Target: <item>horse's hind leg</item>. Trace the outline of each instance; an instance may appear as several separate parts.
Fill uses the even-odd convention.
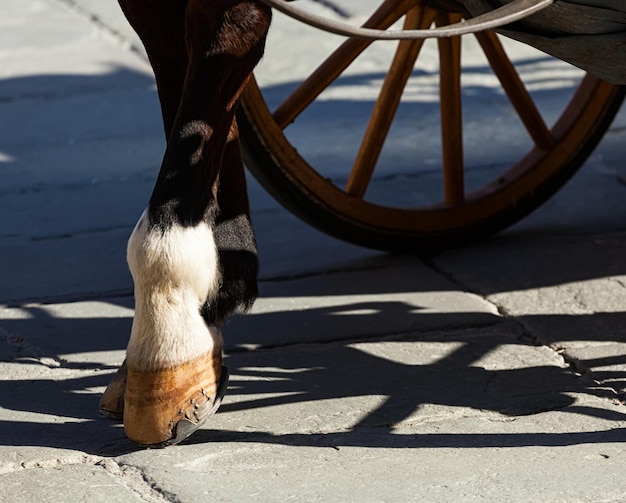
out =
[[[217,329],[204,321],[218,321],[237,304],[246,304],[257,290],[248,285],[250,270],[256,271],[256,257],[251,227],[247,218],[247,199],[242,186],[241,161],[236,150],[236,131],[233,125],[236,102],[244,84],[261,55],[270,15],[268,9],[251,0],[188,0],[185,11],[185,34],[187,65],[182,94],[175,116],[165,102],[163,115],[168,135],[168,145],[153,194],[129,241],[128,258],[135,285],[136,309],[127,355],[128,372],[124,403],[124,424],[128,436],[140,444],[155,444],[179,441],[199,427],[214,407],[221,375],[221,337]],[[224,273],[232,275],[234,288],[225,295],[224,280],[230,279],[220,274],[218,262],[220,240],[229,248],[254,256],[254,265],[225,268]],[[145,43],[159,81],[159,46],[167,36],[161,31],[161,39],[153,39],[138,30]],[[155,4],[164,5],[165,0],[123,0],[126,14],[139,14],[134,26],[141,25],[139,4],[148,9]],[[238,235],[243,217],[247,235]],[[233,171],[221,163],[235,160]],[[215,232],[216,219],[225,232]],[[160,98],[164,100],[164,90],[159,82]]]

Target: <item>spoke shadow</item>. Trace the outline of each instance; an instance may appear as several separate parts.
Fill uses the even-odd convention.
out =
[[[548,364],[520,366],[536,348],[522,335],[512,336],[505,333],[508,329],[497,326],[486,330],[461,331],[456,335],[421,334],[303,348],[299,351],[274,350],[264,355],[235,354],[228,359],[232,372],[231,391],[221,410],[220,424],[225,430],[202,430],[190,439],[190,443],[217,442],[252,442],[299,446],[366,447],[370,448],[485,447],[563,446],[599,442],[622,442],[626,440],[626,414],[614,408],[592,406],[583,396],[610,399],[615,397],[606,387],[588,378],[575,375],[570,369]],[[565,430],[548,433],[432,433],[427,423],[458,418],[515,418],[549,411],[586,416],[604,420],[609,426],[602,430],[571,433]],[[274,417],[278,425],[256,423],[251,410],[264,409],[263,419],[272,407],[277,407]],[[246,413],[245,431],[228,430],[228,417],[236,418],[236,413]],[[395,362],[383,349],[397,343],[401,349],[390,353],[415,362]],[[443,347],[456,348],[439,358],[433,358]],[[363,399],[344,406],[342,399]],[[503,360],[510,365],[497,368],[491,366]],[[296,412],[290,411],[289,406],[295,406]],[[337,421],[338,415],[348,418]]]

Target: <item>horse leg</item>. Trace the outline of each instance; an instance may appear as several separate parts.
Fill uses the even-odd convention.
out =
[[[261,56],[269,20],[269,10],[251,1],[226,0],[222,1],[190,0],[187,5],[185,23],[188,64],[181,100],[172,128],[160,173],[148,206],[129,241],[128,260],[135,284],[136,312],[127,353],[128,374],[124,401],[124,423],[127,436],[138,443],[151,444],[180,440],[195,430],[213,409],[221,376],[222,340],[216,327],[207,325],[200,311],[212,312],[204,308],[218,303],[221,280],[214,234],[214,223],[219,214],[218,201],[220,177],[228,171],[222,169],[226,146],[235,139],[233,124],[237,99],[249,75]],[[241,194],[222,193],[222,199],[237,199]]]
[[[219,322],[235,306],[249,303],[256,293],[256,255],[234,120],[237,99],[251,71],[260,58],[270,17],[269,9],[251,0],[189,0],[186,5],[184,26],[187,66],[176,115],[172,118],[171,104],[164,103],[163,112],[168,144],[156,185],[148,206],[129,239],[128,260],[135,285],[136,311],[127,352],[127,377],[124,401],[124,422],[127,435],[137,443],[150,444],[179,441],[199,427],[213,408],[221,375],[221,337],[217,328],[205,322]],[[154,66],[162,104],[165,96],[177,94],[161,87],[159,77],[159,46],[167,35],[154,39],[138,28]],[[137,1],[123,0],[126,14],[139,14]],[[142,0],[142,9],[156,1]],[[228,259],[237,256],[251,259],[246,261]],[[218,256],[222,263],[222,275],[218,266]]]
[[[238,308],[249,308],[257,296],[257,284],[258,260],[255,237],[249,214],[247,189],[236,121],[233,120],[230,136],[225,149],[223,163],[226,168],[221,171],[217,199],[219,211],[216,217],[214,237],[218,251],[221,276],[221,282],[216,301],[203,307],[203,315],[209,324],[221,324],[226,317]],[[156,78],[166,137],[170,135],[182,94],[188,62],[187,48],[185,42],[185,13],[187,2],[174,2],[170,0],[120,0],[120,4],[127,18],[144,43]],[[167,26],[167,37],[163,37],[163,26]]]

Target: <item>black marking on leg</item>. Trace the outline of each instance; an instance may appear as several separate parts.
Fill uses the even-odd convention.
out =
[[[222,281],[217,297],[203,307],[202,314],[206,321],[210,325],[223,323],[226,317],[236,310],[250,308],[258,294],[257,280],[258,268],[258,258],[253,227],[247,215],[241,214],[234,218],[226,220],[218,220],[215,225],[214,234],[218,250],[221,275]]]

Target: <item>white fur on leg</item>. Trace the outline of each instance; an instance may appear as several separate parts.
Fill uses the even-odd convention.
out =
[[[212,230],[204,221],[193,227],[173,226],[165,230],[157,228],[149,229],[147,211],[143,212],[129,240],[127,257],[135,287],[135,312],[127,354],[128,365],[144,370],[153,370],[174,367],[215,349],[221,350],[222,340],[217,328],[207,326],[199,311],[207,300],[216,296],[219,286],[219,275],[217,253]]]

